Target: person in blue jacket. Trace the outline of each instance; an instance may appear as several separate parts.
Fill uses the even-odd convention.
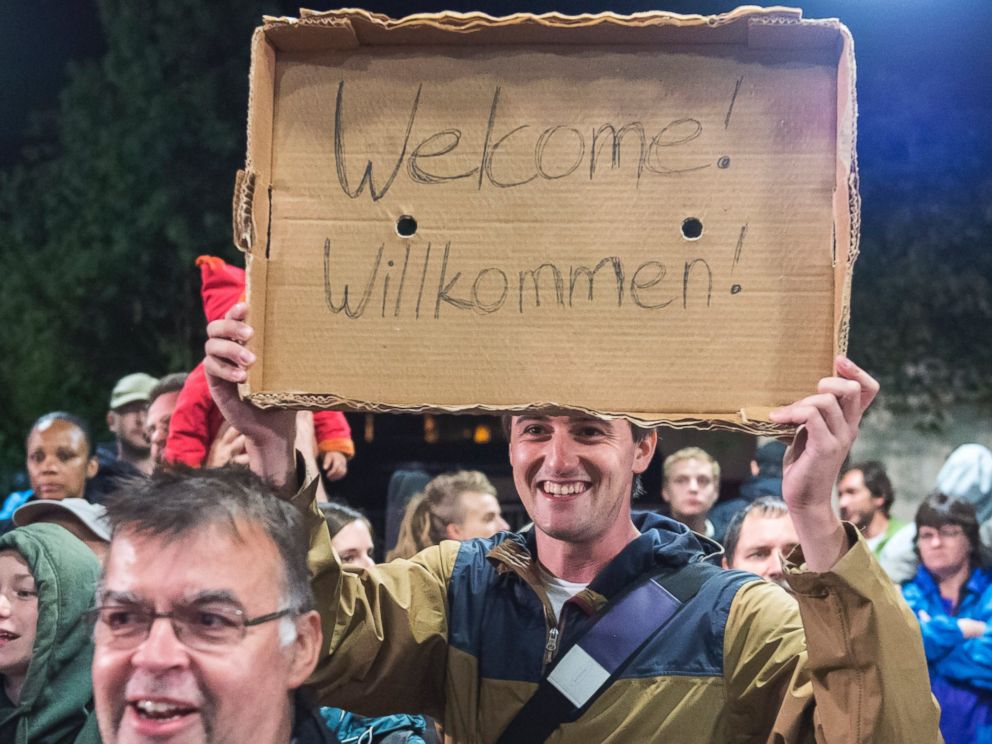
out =
[[[992,587],[992,574],[979,535],[979,524],[974,506],[938,491],[927,496],[916,514],[917,548],[921,563],[914,578],[903,584],[903,594],[920,622],[933,693],[941,706],[940,727],[947,744],[960,744],[992,742]]]

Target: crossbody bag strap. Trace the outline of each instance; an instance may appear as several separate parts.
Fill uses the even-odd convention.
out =
[[[696,595],[706,581],[721,570],[708,562],[689,563],[672,574],[652,576],[612,601],[598,613],[594,621],[568,650],[546,673],[535,692],[506,728],[497,744],[541,744],[561,725],[578,719],[604,690],[610,686],[636,654],[662,630],[688,601]]]

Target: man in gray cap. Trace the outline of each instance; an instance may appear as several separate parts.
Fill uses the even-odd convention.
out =
[[[151,391],[159,380],[145,373],[132,373],[118,380],[112,391],[107,419],[108,428],[116,437],[116,458],[118,462],[129,464],[142,474],[150,474],[154,465],[151,455],[151,445],[145,426],[145,417]]]

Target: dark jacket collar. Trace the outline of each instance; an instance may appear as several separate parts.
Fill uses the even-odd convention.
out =
[[[716,560],[722,553],[722,547],[714,541],[691,531],[684,525],[670,518],[650,512],[634,512],[632,518],[635,526],[641,534],[627,545],[592,581],[587,590],[607,600],[626,587],[636,578],[661,571],[667,568],[676,569],[691,562],[702,560]],[[497,543],[487,556],[501,572],[511,571],[530,583],[534,583],[537,550],[535,530],[531,529],[524,533],[505,533],[505,539]]]
[[[320,716],[318,708],[311,695],[305,690],[301,689],[296,691],[294,695],[294,723],[291,740],[291,744],[341,744],[328,727],[324,719]]]

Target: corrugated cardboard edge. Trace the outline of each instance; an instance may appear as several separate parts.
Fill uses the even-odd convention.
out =
[[[329,394],[282,393],[253,393],[245,396],[259,408],[333,409],[356,410],[373,413],[401,412],[405,413],[496,414],[539,410],[564,414],[568,413],[594,416],[601,418],[624,419],[643,426],[656,426],[663,425],[673,428],[689,428],[705,430],[723,430],[738,431],[767,436],[774,436],[794,431],[794,427],[785,427],[758,420],[767,418],[770,408],[757,408],[739,411],[736,415],[714,414],[703,417],[678,413],[631,413],[598,411],[574,406],[566,406],[553,402],[538,402],[532,405],[511,407],[479,406],[404,406],[346,399]]]
[[[800,8],[743,6],[727,13],[712,16],[675,14],[655,11],[624,15],[608,12],[570,16],[557,13],[492,16],[482,13],[457,13],[417,14],[398,19],[358,9],[319,12],[301,9],[300,18],[266,17],[253,35],[246,167],[237,177],[233,205],[234,243],[245,255],[249,267],[260,258],[259,266],[251,270],[248,291],[256,334],[248,346],[257,352],[262,346],[265,309],[257,302],[264,294],[266,260],[258,252],[266,249],[269,224],[269,183],[261,182],[257,173],[268,173],[271,164],[272,104],[253,88],[260,73],[272,80],[276,59],[272,45],[292,44],[293,48],[355,48],[362,45],[529,44],[539,43],[576,44],[659,43],[676,28],[683,43],[752,42],[752,31],[779,26],[801,27],[825,32],[825,38],[840,39],[838,69],[837,170],[834,194],[834,255],[835,283],[842,287],[835,305],[835,352],[846,353],[849,333],[850,293],[860,234],[860,207],[856,151],[856,107],[853,41],[848,29],[837,19],[803,20]],[[332,394],[280,393],[251,393],[252,388],[264,388],[260,363],[239,388],[242,395],[259,407],[338,408],[376,412],[490,413],[539,409],[563,410],[559,404],[544,401],[517,408],[478,406],[410,406],[346,399]],[[725,429],[764,435],[787,434],[792,428],[767,423],[768,408],[745,408],[734,414],[688,415],[676,413],[612,412],[568,408],[604,418],[624,418],[635,423],[707,430]],[[268,148],[254,146],[252,132],[261,132]],[[685,30],[696,28],[700,33],[686,40]]]

